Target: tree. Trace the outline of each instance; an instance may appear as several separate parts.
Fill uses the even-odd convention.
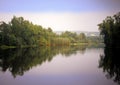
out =
[[[109,46],[112,47],[120,47],[119,42],[120,44],[120,36],[119,38],[120,34],[120,12],[116,14],[112,17],[110,16],[106,17],[105,21],[104,19],[102,23],[98,24],[101,35],[105,36],[104,37],[104,41],[105,45],[109,47]]]
[[[84,33],[80,33],[79,36],[80,41],[81,40],[85,40],[86,39],[86,35]]]

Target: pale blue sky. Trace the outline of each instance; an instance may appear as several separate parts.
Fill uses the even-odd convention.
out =
[[[76,12],[91,11],[108,11],[119,10],[120,8],[120,0],[0,0],[0,12],[44,12],[48,11],[61,12],[67,11],[72,12]]]
[[[120,0],[0,0],[0,21],[2,21],[9,22],[13,16],[14,15],[20,17],[18,16],[22,16],[26,19],[33,22],[35,24],[41,25],[44,27],[50,27],[54,30],[52,31],[66,31],[66,30],[70,31],[74,30],[85,31],[98,31],[98,29],[97,24],[101,23],[103,19],[105,19],[106,16],[111,16],[120,11]]]

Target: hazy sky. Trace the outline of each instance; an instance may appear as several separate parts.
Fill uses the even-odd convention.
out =
[[[97,24],[101,22],[106,16],[115,14],[116,13],[120,11],[120,0],[0,0],[0,21],[4,21],[6,22],[10,21],[13,16],[14,15],[20,17],[18,16],[22,16],[26,19],[33,22],[35,24],[41,25],[44,27],[50,27],[54,30],[52,31],[59,31],[63,30],[63,31],[67,30],[70,31],[74,30],[85,31],[98,31],[98,29]]]

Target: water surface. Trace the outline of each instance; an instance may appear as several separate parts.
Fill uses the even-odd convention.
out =
[[[89,48],[85,46],[79,46],[75,47],[64,47],[50,48],[44,47],[38,48],[18,49],[14,49],[0,50],[0,85],[118,85],[111,79],[107,79],[105,76],[106,73],[105,72],[104,73],[102,68],[99,68],[100,57],[104,52],[104,48]]]

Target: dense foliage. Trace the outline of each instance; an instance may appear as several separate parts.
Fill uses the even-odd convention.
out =
[[[69,40],[65,38],[61,38],[56,35],[52,30],[51,28],[46,29],[39,25],[35,25],[28,21],[23,19],[23,17],[15,17],[15,15],[9,24],[4,23],[6,22],[1,22],[0,25],[0,45],[15,46],[27,46],[42,45],[46,46],[53,45],[69,44]]]
[[[104,38],[104,42],[107,47],[120,47],[120,12],[116,14],[113,16],[109,16],[105,18],[107,19],[103,20],[103,22],[98,25],[99,27],[99,29],[101,33],[101,36],[102,34]]]
[[[34,23],[27,21],[29,20],[24,20],[24,18],[22,17],[17,17],[15,15],[9,23],[1,22],[0,23],[0,46],[13,46],[22,47],[31,46],[29,47],[34,46],[56,46],[67,45],[82,43],[87,43],[87,44],[92,42],[96,42],[98,43],[100,39],[99,37],[85,37],[87,36],[83,33],[77,34],[74,32],[66,31],[64,32],[60,35],[59,35],[54,32],[53,32],[51,28],[43,28],[42,26],[33,24]]]
[[[110,79],[112,79],[119,84],[120,84],[120,63],[119,59],[120,53],[120,12],[116,14],[113,17],[109,16],[104,20],[103,21],[103,22],[98,25],[101,33],[101,36],[102,34],[104,38],[104,42],[106,46],[105,46],[104,50],[104,54],[100,55],[99,68],[103,68],[103,70],[106,74],[107,71],[106,77]]]

